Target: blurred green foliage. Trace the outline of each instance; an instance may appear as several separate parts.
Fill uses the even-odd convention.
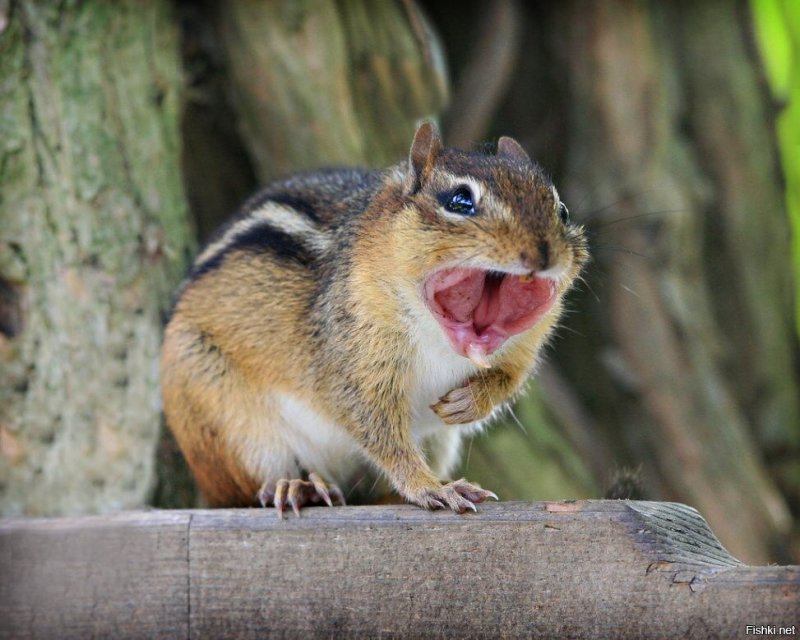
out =
[[[462,474],[489,488],[504,500],[551,500],[597,498],[603,493],[592,478],[591,473],[545,408],[541,389],[532,381],[525,395],[516,402],[514,409],[490,429],[467,443]]]
[[[793,245],[796,312],[796,327],[800,335],[800,3],[795,0],[751,0],[756,35],[761,51],[769,84],[774,98],[780,109],[776,123],[778,141],[782,165],[786,181],[786,202],[793,233]]]

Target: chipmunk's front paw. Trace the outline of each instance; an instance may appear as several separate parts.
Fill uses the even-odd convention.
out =
[[[465,424],[477,421],[487,417],[491,412],[493,408],[485,392],[476,388],[475,384],[469,383],[465,386],[456,388],[451,390],[439,399],[437,403],[431,405],[431,409],[447,424]]]
[[[257,498],[263,507],[273,504],[277,511],[278,517],[282,519],[284,509],[287,504],[291,507],[297,517],[300,517],[300,507],[309,504],[324,502],[329,506],[333,506],[333,500],[344,506],[345,502],[343,494],[337,485],[326,483],[316,472],[308,473],[308,480],[298,479],[283,479],[276,481],[266,481],[258,491]]]
[[[498,499],[497,495],[490,491],[485,490],[474,484],[470,483],[463,478],[459,480],[435,487],[422,490],[407,498],[412,502],[427,509],[435,509],[448,508],[457,513],[463,513],[467,510],[477,511],[475,505],[484,501],[488,498]]]

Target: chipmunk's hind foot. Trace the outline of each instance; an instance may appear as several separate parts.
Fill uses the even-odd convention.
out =
[[[275,507],[279,518],[283,520],[283,513],[287,504],[291,507],[297,517],[300,517],[300,508],[305,505],[316,504],[323,502],[332,507],[336,503],[342,505],[346,504],[343,493],[337,485],[325,482],[318,473],[310,472],[307,479],[281,479],[276,481],[268,480],[261,487],[256,496],[260,504],[264,507],[271,505]]]

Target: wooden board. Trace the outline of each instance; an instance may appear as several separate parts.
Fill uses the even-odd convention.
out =
[[[298,518],[278,521],[273,510],[208,510],[147,512],[56,520],[0,520],[0,638],[111,637],[232,637],[243,638],[286,637],[570,637],[667,638],[745,637],[748,624],[800,629],[800,567],[746,567],[723,550],[696,511],[681,504],[645,502],[584,501],[572,503],[505,503],[482,505],[478,514],[429,513],[412,506],[309,508]]]
[[[42,638],[187,637],[188,527],[190,512],[131,512],[108,516],[48,519],[0,519],[0,638]]]

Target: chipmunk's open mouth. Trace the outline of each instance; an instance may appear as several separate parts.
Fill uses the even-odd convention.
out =
[[[531,328],[552,306],[556,299],[556,284],[553,279],[534,275],[523,276],[479,269],[454,268],[440,270],[428,277],[424,284],[424,298],[433,315],[441,326],[454,349],[460,354],[482,367],[491,366],[486,356],[497,350],[510,337]]]

